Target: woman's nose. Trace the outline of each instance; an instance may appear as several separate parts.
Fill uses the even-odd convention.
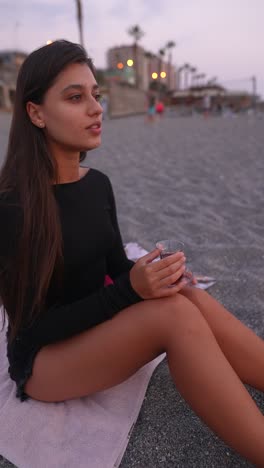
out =
[[[96,101],[93,97],[91,101],[90,99],[89,102],[87,104],[87,111],[89,115],[100,115],[103,113],[103,109],[99,101]]]

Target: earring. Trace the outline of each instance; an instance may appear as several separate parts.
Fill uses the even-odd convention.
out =
[[[39,126],[40,128],[44,128],[45,126],[45,124],[44,123],[40,123]]]

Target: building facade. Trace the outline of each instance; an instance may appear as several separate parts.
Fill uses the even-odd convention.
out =
[[[140,89],[146,91],[150,89],[151,84],[155,81],[165,85],[168,91],[176,90],[177,86],[176,73],[175,67],[164,59],[154,54],[148,52],[140,46],[126,45],[121,45],[123,46],[114,47],[108,50],[107,55],[107,64],[109,72],[114,76],[119,78],[120,81],[126,82],[136,86]]]
[[[19,70],[22,64],[27,56],[25,53],[17,51],[0,51],[0,108],[3,108],[7,110],[12,110],[15,95],[16,83]]]

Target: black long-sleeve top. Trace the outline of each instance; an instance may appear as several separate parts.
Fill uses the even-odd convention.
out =
[[[129,272],[133,265],[132,261],[128,260],[124,250],[118,225],[113,191],[108,177],[95,169],[90,169],[85,176],[75,182],[55,185],[53,189],[58,204],[62,231],[64,264],[63,287],[58,294],[51,281],[47,295],[45,309],[29,327],[23,328],[14,341],[8,344],[9,371],[11,378],[17,382],[18,388],[18,396],[24,400],[23,387],[32,370],[33,361],[36,354],[42,346],[67,338],[99,324],[111,318],[121,310],[142,300],[130,285]],[[20,231],[21,211],[18,206],[8,202],[8,197],[1,197],[0,202],[0,267],[2,271],[8,267],[8,257],[12,254],[13,248],[17,241],[17,236]],[[105,287],[104,283],[106,274],[114,280],[114,284]]]

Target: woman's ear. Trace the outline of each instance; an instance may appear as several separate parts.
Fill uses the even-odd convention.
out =
[[[45,127],[45,123],[43,120],[42,113],[39,105],[29,101],[28,103],[27,101],[26,108],[27,112],[32,123],[36,126],[40,128],[44,128]]]

